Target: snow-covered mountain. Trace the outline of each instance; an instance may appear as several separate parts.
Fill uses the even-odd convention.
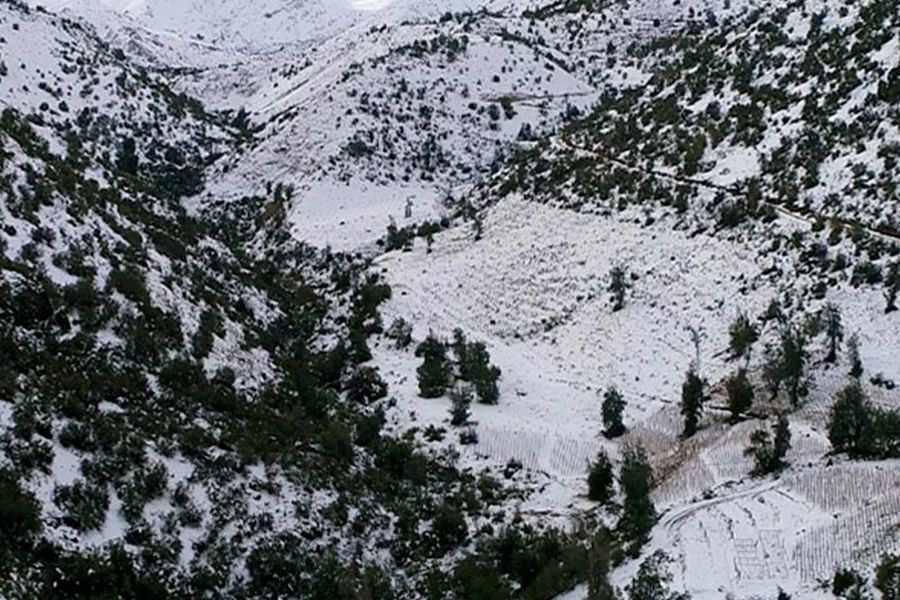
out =
[[[121,14],[138,26],[163,34],[202,42],[219,47],[241,49],[246,48],[263,49],[325,38],[338,32],[353,24],[359,17],[359,11],[348,1],[336,0],[264,0],[252,3],[242,2],[209,2],[202,0],[181,1],[175,0],[49,0],[40,3],[52,10],[67,10],[77,14],[88,14],[105,9]]]
[[[897,156],[900,145],[900,7],[896,1],[597,0],[263,0],[259,2],[146,0],[0,1],[0,524],[0,597],[565,598],[766,598],[891,597],[900,575],[900,394],[900,239]]]

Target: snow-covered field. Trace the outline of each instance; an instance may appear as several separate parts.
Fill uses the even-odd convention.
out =
[[[842,565],[866,567],[897,543],[893,530],[900,505],[900,474],[895,463],[831,464],[825,431],[828,404],[842,382],[843,367],[816,376],[807,407],[791,417],[794,441],[789,457],[792,467],[777,480],[751,478],[752,461],[742,454],[758,421],[727,426],[723,411],[708,411],[708,427],[689,443],[680,444],[681,418],[677,406],[683,374],[694,357],[691,329],[699,333],[701,373],[715,385],[736,367],[726,359],[727,328],[739,310],[757,316],[778,291],[762,274],[764,266],[752,244],[675,231],[663,220],[645,228],[636,214],[607,216],[577,213],[510,199],[489,210],[482,239],[476,242],[470,226],[460,226],[438,236],[430,253],[420,241],[411,252],[393,252],[379,258],[374,267],[385,274],[395,293],[385,312],[386,322],[401,316],[414,323],[417,340],[431,331],[448,339],[456,326],[487,344],[493,360],[503,371],[498,406],[473,405],[478,444],[459,448],[468,465],[500,469],[513,458],[541,476],[535,493],[518,507],[522,514],[563,525],[576,509],[589,509],[585,477],[588,464],[602,446],[614,457],[624,441],[639,440],[649,449],[660,479],[654,498],[663,515],[654,531],[650,549],[662,549],[676,560],[676,582],[698,599],[773,595],[779,585],[802,598],[828,597],[816,587]],[[900,335],[900,322],[883,314],[880,295],[856,291],[840,294],[848,331],[859,331],[863,361],[890,379],[900,378],[900,365],[891,351]],[[418,399],[414,371],[419,362],[411,354],[384,347],[376,351],[376,361],[388,378],[398,403],[392,417],[397,428],[448,426],[450,401]],[[626,423],[632,431],[622,440],[611,442],[603,438],[600,406],[603,391],[612,384],[622,391],[627,401]],[[606,290],[609,270],[619,264],[638,275],[623,311],[612,313]],[[616,582],[627,583],[637,567],[635,563],[618,570]],[[725,406],[720,391],[710,405]],[[451,427],[448,440],[459,445]]]

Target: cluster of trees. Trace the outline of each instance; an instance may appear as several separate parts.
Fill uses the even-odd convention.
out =
[[[608,578],[611,567],[616,563],[615,556],[616,550],[615,541],[608,530],[602,528],[594,536],[589,553],[590,561],[588,575],[588,600],[668,600],[689,600],[689,594],[671,590],[672,575],[669,570],[670,558],[663,551],[658,550],[648,556],[640,563],[637,573],[624,590],[624,594],[612,586]]]
[[[788,323],[777,302],[772,302],[765,315],[765,320],[775,320],[778,325],[779,337],[776,345],[768,347],[762,373],[771,398],[775,398],[783,391],[793,407],[799,406],[808,393],[808,367],[810,358],[809,339],[822,333],[825,337],[825,363],[836,363],[845,336],[839,309],[829,303],[819,312],[810,316],[800,327]],[[729,328],[729,347],[731,358],[740,361],[738,369],[724,381],[731,421],[736,422],[751,408],[755,398],[755,391],[748,375],[749,363],[753,347],[760,337],[760,328],[743,313],[739,313]],[[855,337],[850,338],[847,355],[855,370],[859,368]]]
[[[618,484],[622,497],[619,519],[615,532],[619,542],[627,546],[626,553],[635,554],[646,541],[657,517],[656,510],[650,495],[653,487],[653,472],[644,448],[639,445],[627,445],[624,450],[618,477]],[[588,475],[588,497],[592,500],[612,507],[615,496],[615,479],[612,463],[605,452],[601,451],[590,467]]]
[[[834,596],[846,600],[874,600],[869,584],[869,579],[853,569],[839,568],[834,574],[831,584],[831,591]],[[880,563],[875,567],[874,586],[879,593],[882,600],[900,600],[900,555],[886,554],[881,556]]]
[[[442,221],[434,222],[426,220],[417,226],[411,225],[400,228],[392,221],[388,226],[386,234],[383,239],[379,240],[379,244],[384,246],[385,250],[389,251],[400,250],[411,250],[415,240],[418,237],[425,240],[428,252],[431,252],[432,245],[434,240],[434,235],[449,226],[449,220],[443,218]]]
[[[791,434],[788,420],[785,415],[780,415],[772,428],[772,433],[764,429],[758,429],[751,434],[749,447],[745,449],[745,455],[753,457],[755,461],[755,467],[753,472],[756,476],[779,472],[787,466],[785,459],[787,453],[791,446]]]
[[[828,436],[835,452],[845,453],[855,458],[893,458],[900,457],[900,412],[873,407],[866,397],[859,380],[854,377],[839,393],[836,401],[831,410],[828,426]]]
[[[431,333],[416,347],[415,355],[423,359],[423,363],[417,370],[420,397],[435,398],[445,395],[456,380],[470,385],[478,401],[485,404],[496,404],[499,399],[498,381],[501,375],[501,370],[490,363],[490,355],[483,342],[468,342],[461,329],[455,329],[452,341],[449,345]],[[450,349],[455,356],[455,362],[449,355]]]

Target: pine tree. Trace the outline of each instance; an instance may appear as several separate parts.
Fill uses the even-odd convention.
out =
[[[350,377],[345,385],[345,390],[347,393],[347,399],[353,402],[361,404],[369,404],[387,396],[388,391],[387,386],[378,373],[377,369],[363,366],[356,369]]]
[[[854,570],[841,568],[836,571],[832,581],[832,594],[836,597],[846,600],[870,600],[871,598],[868,592],[866,579]]]
[[[876,569],[875,576],[875,587],[881,594],[882,600],[900,600],[900,555],[890,555],[886,554],[881,557],[881,561]]]
[[[844,336],[841,315],[837,307],[830,303],[825,306],[823,313],[823,317],[825,330],[828,340],[828,353],[826,357],[826,362],[832,363],[836,361],[838,349]]]
[[[783,386],[788,397],[794,406],[798,406],[801,400],[808,392],[806,370],[807,353],[805,336],[786,325],[782,329],[780,343],[777,349],[770,355],[767,363],[764,367],[764,373],[774,398]]]
[[[795,333],[791,328],[785,328],[782,337],[782,351],[781,355],[783,374],[788,396],[794,406],[799,405],[801,399],[807,395],[807,387],[805,371],[807,354],[805,348],[805,340],[800,333]]]
[[[747,376],[746,369],[741,368],[735,373],[727,379],[725,384],[728,400],[728,406],[731,413],[731,420],[736,423],[742,416],[752,405],[754,397],[754,389]]]
[[[853,334],[848,341],[848,359],[851,365],[849,374],[853,378],[858,379],[862,376],[864,369],[859,354],[859,343],[857,334]]]
[[[614,589],[608,580],[609,571],[612,563],[613,537],[610,531],[606,527],[602,527],[593,535],[588,553],[588,600],[618,600]]]
[[[446,355],[446,346],[431,333],[416,349],[415,355],[424,359],[422,364],[417,370],[420,397],[428,398],[437,398],[444,394],[449,384],[451,374],[450,365]]]
[[[396,349],[405,349],[412,343],[412,325],[401,317],[397,317],[392,323],[385,333],[386,336],[394,341]]]
[[[831,410],[828,427],[828,436],[835,452],[846,452],[852,456],[857,456],[869,454],[873,444],[872,436],[873,432],[871,411],[859,381],[853,380],[838,394],[838,398]]]
[[[614,387],[609,387],[605,393],[602,408],[602,417],[604,425],[604,435],[608,438],[615,438],[624,434],[626,430],[623,420],[623,414],[626,403],[621,393]]]
[[[134,138],[130,137],[124,138],[120,147],[117,159],[117,168],[124,173],[131,175],[136,175],[138,171],[139,161],[136,151],[136,144]]]
[[[611,296],[610,299],[613,304],[612,312],[616,312],[624,308],[625,302],[625,296],[630,285],[628,281],[626,272],[623,268],[616,266],[610,271],[610,282],[608,288]]]
[[[782,470],[785,466],[785,457],[791,446],[791,436],[788,419],[781,414],[773,427],[774,441],[768,430],[762,429],[756,430],[751,434],[750,445],[745,451],[745,455],[752,456],[755,460],[754,475],[762,475],[772,473]]]
[[[733,358],[741,358],[748,355],[753,344],[758,340],[759,336],[758,330],[744,313],[739,313],[735,320],[729,328],[729,345]]]
[[[606,504],[612,499],[614,478],[612,463],[605,451],[601,450],[598,454],[596,459],[590,468],[588,478],[588,496],[590,500]]]
[[[501,372],[499,368],[490,364],[490,355],[482,342],[475,342],[467,344],[463,343],[462,350],[456,350],[460,359],[459,368],[460,378],[473,384],[478,401],[485,404],[496,404],[499,398],[498,382]]]
[[[683,437],[688,438],[692,436],[697,432],[704,401],[704,390],[706,382],[697,375],[695,367],[692,365],[687,372],[682,388],[681,413],[684,417],[684,426]]]
[[[462,426],[467,424],[471,415],[470,408],[473,398],[473,392],[469,385],[460,383],[452,388],[450,394],[451,406],[450,410],[451,418],[451,425],[457,427]]]
[[[889,266],[885,281],[885,289],[884,293],[886,302],[885,314],[897,311],[897,297],[900,290],[900,263],[894,262]]]
[[[462,329],[456,328],[453,332],[453,336],[452,347],[458,363],[461,367],[462,370],[467,363],[467,355],[468,343],[465,334]]]
[[[672,581],[672,577],[666,566],[670,559],[663,551],[658,550],[645,559],[640,565],[636,575],[627,588],[629,600],[689,600],[689,594],[671,592],[668,587]]]
[[[623,507],[617,527],[623,539],[633,543],[632,550],[637,551],[645,541],[656,520],[656,510],[651,498],[652,482],[653,473],[644,449],[638,445],[630,445],[625,448],[619,480],[621,489],[624,496]]]
[[[779,416],[774,428],[774,441],[773,445],[774,453],[772,466],[774,470],[781,470],[786,464],[785,460],[787,453],[791,447],[791,433],[788,418],[783,414]]]

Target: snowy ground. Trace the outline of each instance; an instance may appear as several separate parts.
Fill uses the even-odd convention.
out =
[[[736,367],[726,360],[727,328],[739,310],[758,315],[777,291],[762,275],[763,267],[751,245],[676,231],[664,220],[645,228],[630,215],[605,216],[576,213],[510,199],[489,210],[482,240],[475,242],[470,227],[461,226],[439,235],[430,254],[421,241],[413,251],[388,253],[375,262],[395,290],[384,314],[387,323],[399,315],[414,323],[417,340],[431,331],[448,338],[455,327],[486,343],[494,361],[503,371],[499,405],[472,407],[479,443],[461,449],[464,461],[475,467],[500,466],[515,458],[541,476],[539,490],[519,507],[523,514],[563,526],[575,508],[591,508],[585,497],[587,464],[602,446],[615,456],[621,445],[601,436],[600,402],[604,388],[616,384],[629,402],[625,420],[632,430],[624,441],[638,439],[648,447],[661,480],[654,496],[662,517],[648,549],[664,549],[674,560],[675,583],[700,599],[775,594],[778,585],[803,598],[825,597],[816,591],[819,580],[829,578],[837,565],[868,565],[891,546],[890,530],[900,509],[900,474],[893,463],[828,465],[825,429],[828,402],[843,381],[843,367],[816,375],[807,407],[790,417],[795,445],[789,457],[793,467],[778,480],[749,478],[752,462],[742,454],[750,433],[761,425],[752,421],[730,428],[719,411],[708,412],[707,428],[688,445],[677,442],[682,421],[676,405],[684,372],[694,355],[690,327],[699,332],[701,373],[715,384]],[[375,354],[397,400],[393,424],[400,429],[431,424],[448,427],[450,443],[456,444],[456,432],[448,425],[449,399],[427,400],[416,397],[415,369],[419,362],[411,353],[380,347]],[[848,331],[860,331],[863,361],[890,378],[900,377],[900,364],[884,349],[900,336],[900,322],[883,316],[881,295],[856,291],[835,294],[843,304]],[[605,289],[608,272],[616,264],[638,274],[625,310],[612,314]],[[637,567],[632,563],[617,571],[615,581],[624,585]]]
[[[900,464],[829,462],[824,428],[828,405],[846,369],[817,370],[808,406],[791,417],[794,440],[790,468],[779,480],[749,478],[750,462],[741,453],[756,422],[727,427],[720,413],[710,411],[704,431],[690,444],[679,444],[680,421],[677,406],[683,374],[695,356],[691,330],[698,333],[701,374],[714,384],[736,368],[725,356],[728,326],[741,309],[755,318],[782,289],[765,274],[770,267],[789,263],[787,257],[760,255],[761,244],[677,230],[674,216],[662,217],[648,227],[641,211],[604,215],[576,213],[511,198],[488,210],[480,242],[465,223],[437,235],[430,254],[420,239],[413,250],[379,256],[374,268],[384,273],[395,294],[383,311],[386,323],[400,316],[414,323],[416,340],[432,331],[448,337],[456,326],[486,345],[503,373],[499,405],[472,407],[479,443],[461,448],[448,422],[449,401],[419,399],[414,375],[419,359],[383,344],[372,350],[398,404],[390,415],[395,431],[435,424],[451,430],[444,445],[455,445],[468,466],[497,468],[516,458],[536,476],[537,490],[517,508],[526,516],[565,526],[576,510],[592,508],[584,496],[587,464],[601,447],[616,457],[622,444],[601,436],[600,399],[607,386],[617,385],[627,400],[628,440],[640,440],[648,447],[660,480],[654,500],[663,513],[648,549],[663,548],[674,560],[675,585],[701,600],[774,594],[779,584],[799,599],[824,597],[817,585],[839,565],[866,564],[893,544],[900,507]],[[344,251],[370,247],[392,219],[401,226],[440,216],[449,181],[402,183],[399,165],[393,180],[367,179],[364,165],[345,180],[320,175],[358,126],[384,120],[359,113],[349,90],[394,90],[396,69],[429,94],[426,102],[444,107],[430,131],[447,134],[446,148],[489,160],[497,141],[512,140],[521,125],[575,102],[586,107],[593,99],[583,79],[559,71],[539,85],[532,80],[547,62],[532,49],[473,37],[471,55],[449,66],[437,63],[412,69],[402,60],[341,84],[350,64],[382,58],[393,48],[437,31],[405,27],[362,39],[374,18],[387,23],[399,15],[425,17],[471,3],[401,2],[362,16],[343,3],[303,2],[290,5],[295,18],[260,22],[258,11],[288,9],[278,0],[252,6],[226,2],[194,21],[200,2],[120,2],[136,26],[160,43],[160,54],[209,69],[179,82],[217,108],[247,107],[266,128],[263,142],[210,182],[210,194],[239,196],[259,192],[269,180],[297,184],[297,201],[289,216],[293,233],[303,241]],[[859,332],[862,358],[869,372],[900,382],[900,319],[884,315],[881,291],[837,288],[828,297],[841,308],[847,332]],[[490,134],[466,119],[468,101],[484,102],[525,88],[552,97],[546,106],[521,101],[514,116]],[[606,287],[613,266],[622,266],[636,276],[624,310],[612,314]],[[740,155],[720,162],[714,177],[725,184],[745,175],[756,157]],[[15,99],[32,105],[39,100],[39,69],[27,72],[31,96],[16,90]],[[33,66],[46,70],[57,61],[48,52],[27,47]],[[871,389],[875,401],[896,407],[898,393]],[[246,51],[247,46],[296,43],[271,54]],[[615,582],[624,585],[637,566],[629,563],[615,573]],[[366,11],[383,8],[381,0],[359,0],[354,8]],[[335,36],[319,45],[307,39],[326,30]],[[617,72],[634,81],[641,73],[622,67]],[[577,588],[566,600],[582,600],[586,590]],[[473,88],[471,100],[458,92],[466,84]],[[599,34],[593,45],[604,49],[608,40]],[[503,64],[501,82],[491,79]],[[421,141],[411,133],[411,149]]]

